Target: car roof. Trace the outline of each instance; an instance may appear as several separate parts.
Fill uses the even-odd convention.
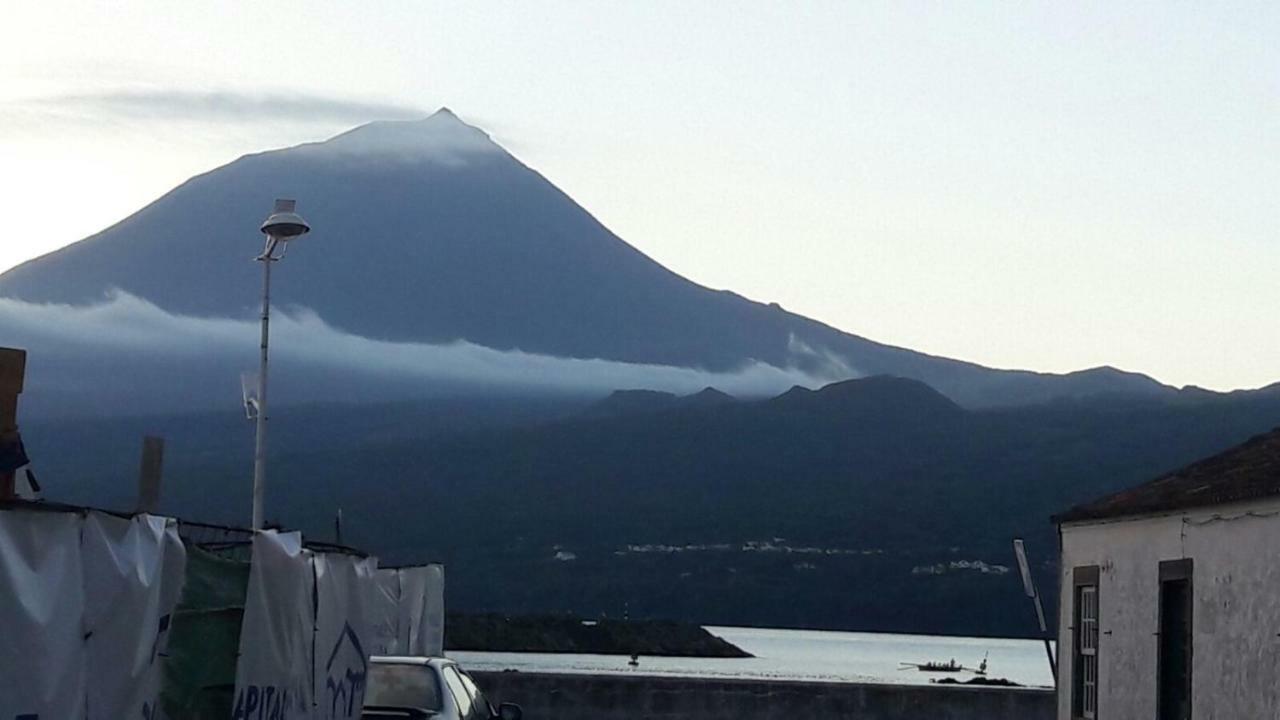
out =
[[[414,656],[372,656],[370,659],[373,664],[388,664],[429,666],[438,668],[445,665],[455,665],[456,663],[448,658],[438,657]]]

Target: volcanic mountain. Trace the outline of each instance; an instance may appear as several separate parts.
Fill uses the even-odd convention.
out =
[[[314,228],[275,278],[274,301],[281,307],[307,308],[336,329],[373,339],[441,343],[462,340],[494,349],[723,371],[754,361],[816,373],[827,379],[886,374],[921,380],[964,406],[1020,405],[1059,398],[1107,394],[1159,395],[1176,392],[1146,377],[1104,367],[1065,375],[999,370],[877,343],[732,292],[702,287],[668,270],[620,239],[550,182],[445,108],[422,121],[370,123],[323,142],[249,155],[191,179],[123,221],[93,236],[0,274],[0,296],[40,303],[92,304],[118,289],[177,315],[250,319],[261,279],[251,259],[261,247],[256,224],[276,197],[293,197]]]

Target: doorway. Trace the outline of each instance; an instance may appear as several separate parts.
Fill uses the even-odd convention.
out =
[[[1190,559],[1160,563],[1158,683],[1158,720],[1192,720],[1192,628],[1193,610],[1192,565]]]

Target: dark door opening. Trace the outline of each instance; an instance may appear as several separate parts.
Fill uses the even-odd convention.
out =
[[[1192,583],[1190,560],[1161,563],[1161,575],[1159,603],[1158,708],[1158,720],[1190,720],[1192,716],[1191,698],[1192,682]]]

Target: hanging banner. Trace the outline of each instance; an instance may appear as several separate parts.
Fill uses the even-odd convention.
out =
[[[85,605],[80,544],[81,516],[75,513],[0,509],[0,720],[59,720],[85,717],[85,657],[82,622]]]
[[[315,639],[315,720],[358,720],[361,715],[371,647],[374,641],[371,618],[376,589],[377,560],[373,558],[363,558],[343,553],[316,553],[312,559],[315,571],[317,609]]]
[[[372,639],[371,655],[400,655],[407,654],[407,627],[402,635],[400,628],[400,600],[401,596],[400,579],[398,569],[390,568],[381,568],[376,571],[373,597],[370,602],[369,621],[371,627]]]
[[[235,698],[232,720],[299,720],[310,717],[313,705],[313,681],[314,575],[310,552],[302,548],[300,533],[257,532],[253,540],[251,568],[239,643],[240,653],[236,671]]]
[[[187,557],[174,520],[142,514],[128,519],[92,511],[85,517],[81,539],[84,594],[87,600],[83,617],[85,658],[91,671],[86,677],[87,720],[115,720],[119,718],[158,719],[157,707],[160,688],[160,665],[156,660],[165,652],[173,611],[180,597]]]

